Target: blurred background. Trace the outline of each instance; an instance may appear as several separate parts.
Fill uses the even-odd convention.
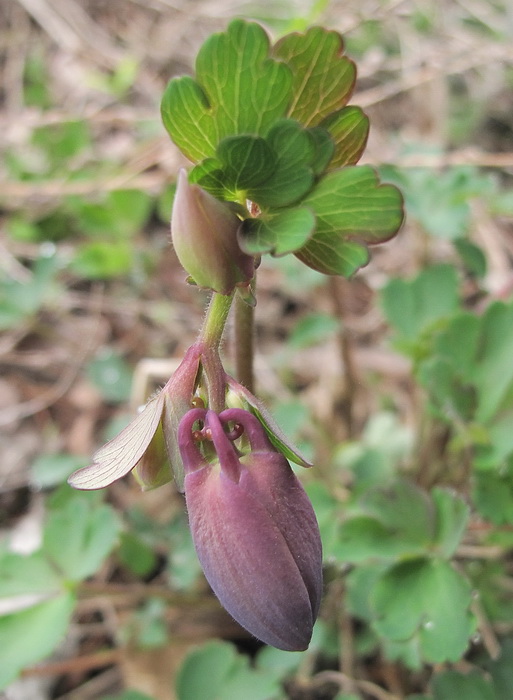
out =
[[[509,300],[513,287],[513,6],[506,0],[273,0],[247,3],[218,0],[2,0],[0,7],[0,603],[0,687],[8,700],[107,698],[181,700],[380,698],[428,697],[426,667],[392,660],[358,638],[357,603],[352,600],[352,615],[340,612],[345,564],[333,553],[324,620],[340,620],[337,629],[319,628],[311,655],[261,656],[258,666],[243,665],[262,651],[220,609],[201,576],[187,530],[182,499],[171,485],[144,495],[130,478],[100,494],[70,495],[64,480],[125,424],[151,391],[163,384],[197,333],[207,296],[188,285],[170,245],[169,222],[176,173],[185,162],[164,131],[159,118],[160,97],[169,78],[191,71],[201,43],[235,16],[260,20],[273,38],[317,24],[340,31],[359,72],[352,103],[363,107],[372,122],[368,147],[361,161],[379,168],[382,180],[399,184],[406,198],[407,221],[395,240],[373,249],[371,263],[351,280],[326,279],[289,258],[264,261],[259,278],[256,348],[257,388],[287,432],[314,458],[318,473],[306,475],[321,511],[325,484],[342,504],[350,498],[354,460],[371,446],[385,471],[411,465],[411,454],[423,429],[422,389],[411,373],[424,348],[420,326],[411,331],[415,347],[390,341],[402,332],[400,314],[381,295],[391,280],[411,279],[432,264],[457,270],[461,308],[476,309],[493,299]],[[184,661],[190,651],[213,639],[236,642],[237,647],[216,644],[191,672],[207,677],[223,663],[240,669],[239,685],[212,695],[188,687]],[[70,556],[61,564],[69,580],[81,580],[72,601],[54,593],[60,587],[33,554],[62,547]],[[432,427],[422,449],[443,461],[444,432]],[[416,298],[413,316],[434,318],[452,310],[445,296],[433,313]],[[428,487],[434,482],[424,472],[415,482]],[[501,623],[512,622],[510,601]],[[230,368],[230,334],[224,347]],[[487,621],[492,641],[498,631]],[[13,603],[14,592],[27,598]]]

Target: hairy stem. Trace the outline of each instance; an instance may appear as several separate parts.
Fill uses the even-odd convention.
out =
[[[221,342],[225,326],[233,299],[233,294],[229,295],[224,295],[213,292],[200,333],[199,340],[211,349],[218,350]]]

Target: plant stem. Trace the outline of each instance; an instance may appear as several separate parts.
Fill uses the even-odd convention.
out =
[[[254,308],[246,303],[238,294],[235,301],[235,373],[236,379],[250,391],[254,393],[254,377],[253,368],[254,346]]]
[[[200,333],[199,340],[211,349],[217,350],[219,348],[227,319],[233,299],[233,294],[229,295],[224,295],[213,292]]]

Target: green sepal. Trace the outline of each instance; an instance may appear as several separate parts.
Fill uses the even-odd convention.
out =
[[[284,433],[275,420],[271,413],[262,401],[256,397],[244,386],[228,375],[226,375],[226,381],[229,388],[233,393],[236,398],[236,403],[237,407],[243,407],[248,410],[256,416],[264,428],[267,435],[274,447],[280,452],[289,460],[300,466],[307,467],[311,467],[312,463],[308,460]],[[226,404],[230,405],[229,399]]]

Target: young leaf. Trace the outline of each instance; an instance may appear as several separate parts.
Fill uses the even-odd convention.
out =
[[[249,254],[256,255],[269,252],[276,256],[283,255],[297,250],[304,246],[313,233],[315,226],[315,218],[310,209],[302,207],[282,210],[277,214],[255,219],[247,219],[243,221],[238,233],[240,245],[243,251]]]
[[[172,139],[188,158],[195,162],[214,156],[218,143],[228,136],[246,133],[261,135],[278,119],[285,116],[290,100],[292,78],[290,70],[283,62],[275,60],[269,56],[269,39],[260,25],[235,19],[223,33],[215,34],[208,38],[199,51],[196,62],[196,80],[188,76],[171,80],[162,99],[162,120]]]
[[[322,273],[348,276],[368,261],[368,252],[364,244],[370,244],[382,242],[390,238],[398,231],[403,218],[401,193],[392,185],[380,185],[376,174],[373,169],[367,166],[346,168],[327,174],[302,201],[302,205],[307,206],[312,209],[317,219],[316,231],[311,239],[296,255],[301,261]]]
[[[355,64],[343,54],[344,48],[342,37],[336,32],[319,27],[312,27],[303,34],[292,33],[279,40],[273,50],[273,55],[281,59],[290,67],[293,76],[292,99],[288,115],[307,126],[314,126],[320,122],[329,114],[343,107],[349,99],[353,90],[356,74]]]
[[[366,146],[369,130],[369,119],[358,106],[349,106],[327,117],[321,124],[329,133],[335,145],[335,152],[329,164],[330,169],[356,164],[360,158]]]
[[[227,187],[236,191],[243,190],[260,185],[265,180],[272,176],[276,166],[276,157],[275,153],[263,138],[250,135],[242,135],[225,138],[218,146],[216,152],[217,158],[222,164]]]
[[[316,143],[313,136],[297,122],[289,119],[279,121],[271,129],[267,135],[266,140],[277,159],[275,171],[260,186],[248,188],[248,198],[258,203],[262,208],[287,206],[303,197],[312,187],[314,180],[313,169],[312,165],[316,156]]]

